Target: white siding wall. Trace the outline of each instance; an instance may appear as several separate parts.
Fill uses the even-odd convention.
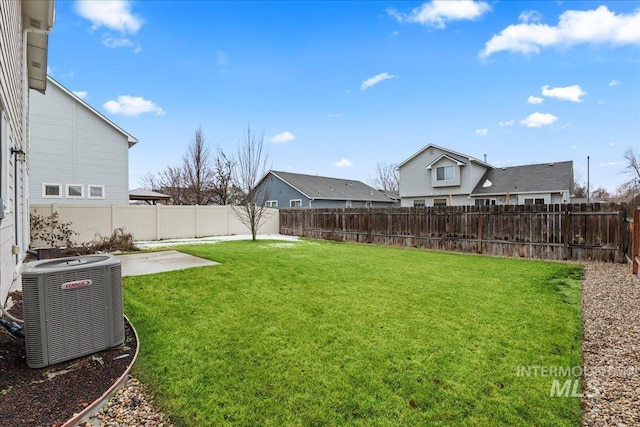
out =
[[[22,237],[25,226],[20,206],[24,204],[22,189],[26,178],[26,171],[24,163],[18,162],[18,200],[15,200],[15,194],[14,157],[10,152],[11,147],[23,147],[23,106],[27,103],[23,98],[21,11],[21,3],[13,0],[0,0],[0,109],[5,116],[6,123],[5,135],[7,139],[0,156],[3,165],[0,171],[3,189],[2,193],[6,206],[6,217],[0,221],[0,304],[4,304],[7,294],[12,283],[17,277],[22,256],[15,257],[12,253],[12,247],[16,242],[15,225],[18,221],[18,235]],[[18,238],[18,244],[22,243],[22,238]],[[16,212],[16,203],[19,208]]]
[[[99,204],[128,204],[128,138],[82,104],[54,84],[49,84],[46,96],[31,90],[31,149],[29,158],[31,174],[30,181],[30,203]],[[43,183],[61,184],[61,199],[43,198]],[[68,198],[66,193],[68,184],[78,184],[83,186],[83,198]],[[104,186],[104,199],[89,199],[89,185]]]

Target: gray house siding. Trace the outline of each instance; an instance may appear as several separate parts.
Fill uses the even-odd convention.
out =
[[[447,205],[466,205],[470,204],[468,196],[484,173],[487,168],[471,159],[434,146],[427,146],[420,152],[399,166],[400,185],[399,190],[401,201],[401,206],[413,206],[415,200],[424,200],[425,206],[433,206],[434,199],[447,199]],[[436,169],[441,166],[455,166],[455,178],[450,185],[435,184]],[[428,165],[432,165],[431,169],[427,169]]]
[[[129,142],[128,137],[80,101],[55,84],[50,84],[46,95],[31,91],[32,100],[30,110],[32,116],[30,167],[31,173],[30,202],[34,204],[47,203],[82,204],[128,204],[128,156]],[[48,196],[43,193],[45,184],[60,185],[60,196]],[[81,189],[81,196],[69,195],[69,186],[73,186],[72,190]]]
[[[309,207],[309,199],[303,194],[281,180],[270,174],[269,174],[262,183],[260,200],[259,204],[264,205],[266,201],[277,201],[277,208],[289,208],[291,200],[301,200],[301,207]]]
[[[270,171],[261,181],[258,186],[256,199],[259,204],[280,208],[299,207],[322,208],[343,208],[390,207],[394,205],[394,200],[377,190],[359,181],[336,178],[298,174],[288,172]],[[297,201],[300,203],[293,206],[291,201]],[[277,206],[272,205],[277,201]]]

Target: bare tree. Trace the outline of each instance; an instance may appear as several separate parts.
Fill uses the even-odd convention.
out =
[[[268,153],[264,151],[263,145],[264,139],[264,131],[257,135],[253,134],[249,125],[238,149],[234,178],[236,184],[242,193],[243,197],[239,205],[234,207],[233,212],[240,221],[251,230],[252,239],[256,241],[256,236],[259,229],[267,218],[267,213],[269,210],[265,207],[263,202],[268,198],[268,189],[262,188],[259,192],[257,186],[260,180],[267,172]]]
[[[212,194],[213,202],[220,205],[225,205],[239,203],[242,199],[242,195],[238,188],[234,182],[234,172],[235,162],[224,153],[222,149],[218,147],[216,154],[213,158],[212,162],[213,184]]]
[[[611,197],[611,194],[604,187],[600,186],[601,187],[598,187],[592,191],[591,192],[591,198],[596,201],[601,200],[603,200]]]
[[[628,181],[621,186],[618,190],[619,193],[624,193],[637,192],[640,185],[640,154],[636,154],[632,147],[628,147],[625,151],[624,158],[626,162],[626,166],[623,172],[630,177]]]
[[[397,168],[397,164],[393,163],[389,164],[382,162],[384,163],[377,163],[376,168],[375,176],[369,179],[369,184],[373,187],[380,190],[396,192],[399,190],[399,174]]]
[[[213,180],[214,176],[209,157],[209,151],[205,144],[205,139],[200,126],[195,132],[194,139],[188,147],[186,153],[183,157],[183,161],[182,170],[184,179],[184,183],[188,193],[191,204],[202,205],[209,205],[212,201]]]
[[[156,191],[166,194],[171,197],[169,203],[175,205],[183,205],[190,204],[188,195],[186,190],[182,168],[172,166],[168,166],[166,169],[156,174],[148,173],[143,177],[142,181],[143,187],[149,190]]]
[[[574,184],[573,193],[574,197],[579,198],[587,198],[587,189],[586,182],[582,177],[582,175],[577,172],[574,175]]]

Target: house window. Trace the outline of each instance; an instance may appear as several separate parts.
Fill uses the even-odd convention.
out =
[[[436,170],[436,180],[439,181],[451,181],[455,179],[455,171],[454,166],[443,166],[441,167],[437,167]]]
[[[91,199],[104,199],[105,197],[105,187],[101,185],[88,185],[88,198]]]
[[[84,196],[83,191],[83,187],[82,185],[74,184],[67,184],[66,189],[66,197],[69,198],[83,198]]]
[[[447,205],[447,199],[445,198],[438,198],[434,199],[434,206],[437,207],[446,207]]]
[[[352,206],[352,201],[348,200],[347,200],[345,205],[347,209],[348,208],[351,208]]]
[[[496,199],[475,199],[475,206],[491,206],[496,205]]]
[[[42,197],[45,198],[60,198],[62,197],[61,190],[62,185],[60,184],[53,184],[43,183],[42,186]]]
[[[278,201],[276,200],[269,200],[265,202],[265,207],[272,208],[277,208],[278,206]]]
[[[414,199],[413,202],[413,207],[424,207],[426,206],[425,199]]]
[[[545,202],[544,198],[525,198],[524,201],[525,205],[538,204],[545,204]]]
[[[301,207],[302,205],[302,203],[301,199],[293,199],[291,200],[290,201],[290,207]]]
[[[371,201],[367,201],[365,204],[366,208],[371,208],[373,207],[373,203]]]

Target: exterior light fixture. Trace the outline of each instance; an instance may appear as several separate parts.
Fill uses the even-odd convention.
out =
[[[11,151],[12,154],[14,154],[17,161],[24,162],[26,159],[26,154],[24,150],[20,149],[12,148]]]

